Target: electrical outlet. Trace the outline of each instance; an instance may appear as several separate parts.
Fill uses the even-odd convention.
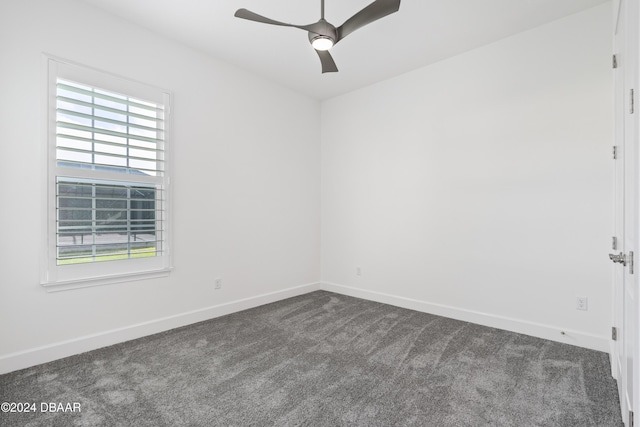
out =
[[[357,266],[356,269],[356,275],[358,276],[362,276],[362,270],[360,266]]]
[[[579,310],[587,311],[588,309],[588,298],[586,297],[577,297],[576,304],[576,309]]]
[[[217,289],[221,289],[222,287],[222,279],[220,278],[216,278],[214,282],[214,288]]]

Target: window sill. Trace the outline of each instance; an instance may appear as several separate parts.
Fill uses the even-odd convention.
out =
[[[90,287],[107,285],[126,282],[159,278],[169,276],[172,269],[171,267],[165,269],[116,275],[93,277],[72,280],[51,282],[42,282],[41,285],[49,292],[56,292],[76,289]]]

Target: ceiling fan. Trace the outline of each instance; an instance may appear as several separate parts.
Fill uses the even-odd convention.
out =
[[[324,19],[324,0],[321,0],[321,19],[315,23],[307,25],[297,25],[280,22],[262,16],[243,8],[237,10],[234,16],[240,18],[267,24],[297,28],[308,31],[309,40],[319,56],[322,66],[322,73],[339,71],[333,59],[328,50],[351,33],[362,27],[399,10],[400,0],[376,0],[345,21],[341,26],[336,27],[328,22]]]

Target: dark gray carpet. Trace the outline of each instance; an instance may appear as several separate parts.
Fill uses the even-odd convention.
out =
[[[320,291],[1,376],[0,401],[37,403],[36,414],[0,413],[1,426],[247,426],[252,425],[305,426],[582,426],[622,426],[615,382],[611,377],[608,356],[603,353],[336,294]],[[42,402],[81,403],[81,413],[40,412]]]

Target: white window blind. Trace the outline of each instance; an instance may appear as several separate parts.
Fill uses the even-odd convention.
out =
[[[50,59],[49,91],[50,143],[50,159],[48,183],[50,190],[49,240],[48,249],[49,268],[44,279],[44,284],[140,273],[168,268],[168,185],[166,139],[166,94],[155,94],[147,87],[91,70]],[[145,99],[137,93],[150,93],[152,99]],[[103,268],[89,267],[96,264],[109,265]]]
[[[158,176],[164,172],[164,155],[163,151],[164,135],[164,106],[59,79],[56,86],[56,119],[57,125],[56,142],[57,150],[56,157],[59,165],[86,167],[99,170],[128,173],[136,175]]]

